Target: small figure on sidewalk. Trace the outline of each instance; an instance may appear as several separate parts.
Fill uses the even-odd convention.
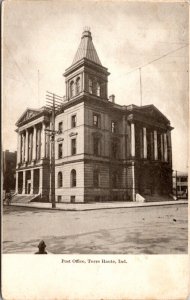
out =
[[[6,197],[6,204],[9,206],[11,202],[11,193],[9,192],[7,192]]]
[[[46,250],[45,252],[46,245],[44,241],[42,240],[41,240],[38,246],[39,250],[40,251],[38,251],[34,254],[47,254]]]

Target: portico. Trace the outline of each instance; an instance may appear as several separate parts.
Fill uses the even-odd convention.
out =
[[[18,155],[17,153],[16,187],[16,194],[27,195],[48,194],[49,186],[46,186],[46,181],[43,175],[45,169],[49,168],[49,136],[47,135],[45,130],[50,127],[50,120],[46,110],[33,113],[26,111],[24,116],[21,117],[18,121],[19,127],[17,131],[17,139],[18,143],[17,147]]]

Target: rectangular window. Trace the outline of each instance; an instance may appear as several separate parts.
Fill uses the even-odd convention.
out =
[[[94,170],[93,177],[93,181],[94,187],[99,187],[99,171],[98,170]]]
[[[62,143],[60,144],[58,144],[58,157],[59,159],[63,157],[63,147]]]
[[[71,197],[70,200],[71,198],[71,203],[75,203],[75,196],[71,196]]]
[[[97,156],[100,155],[100,139],[96,137],[94,137],[94,142],[93,140],[94,143],[93,144],[94,152],[93,150],[94,154],[95,155]]]
[[[62,133],[63,129],[63,122],[59,122],[58,125],[58,132],[61,133]]]
[[[75,155],[76,153],[76,139],[71,139],[71,155]]]
[[[96,114],[93,114],[93,125],[94,127],[98,127],[99,129],[100,125],[100,115]]]
[[[111,153],[112,153],[111,157],[116,159],[117,158],[118,148],[118,142],[114,141],[113,141],[111,145]]]
[[[112,133],[116,133],[116,131],[117,123],[114,121],[112,121],[111,124],[111,131]]]
[[[89,79],[89,93],[92,94],[93,92],[93,83],[91,79]]]
[[[187,177],[181,177],[181,182],[187,182]]]
[[[72,115],[74,116],[71,116],[71,126],[72,128],[76,127],[76,115]]]
[[[57,202],[60,203],[62,199],[62,196],[58,195],[60,196],[57,196]]]

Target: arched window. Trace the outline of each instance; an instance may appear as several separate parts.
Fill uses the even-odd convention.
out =
[[[78,77],[76,81],[76,94],[77,96],[80,92],[80,78]]]
[[[92,94],[93,92],[93,84],[92,79],[89,79],[89,93]]]
[[[62,187],[62,172],[59,172],[58,175],[58,188]]]
[[[76,171],[74,168],[71,172],[71,187],[76,187]]]
[[[70,97],[73,97],[74,95],[74,84],[73,80],[70,84]]]
[[[96,84],[96,95],[99,96],[100,96],[100,85],[98,81]]]

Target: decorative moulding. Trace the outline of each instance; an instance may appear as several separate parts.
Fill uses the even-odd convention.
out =
[[[78,135],[79,134],[75,132],[71,132],[69,135],[70,137]]]

